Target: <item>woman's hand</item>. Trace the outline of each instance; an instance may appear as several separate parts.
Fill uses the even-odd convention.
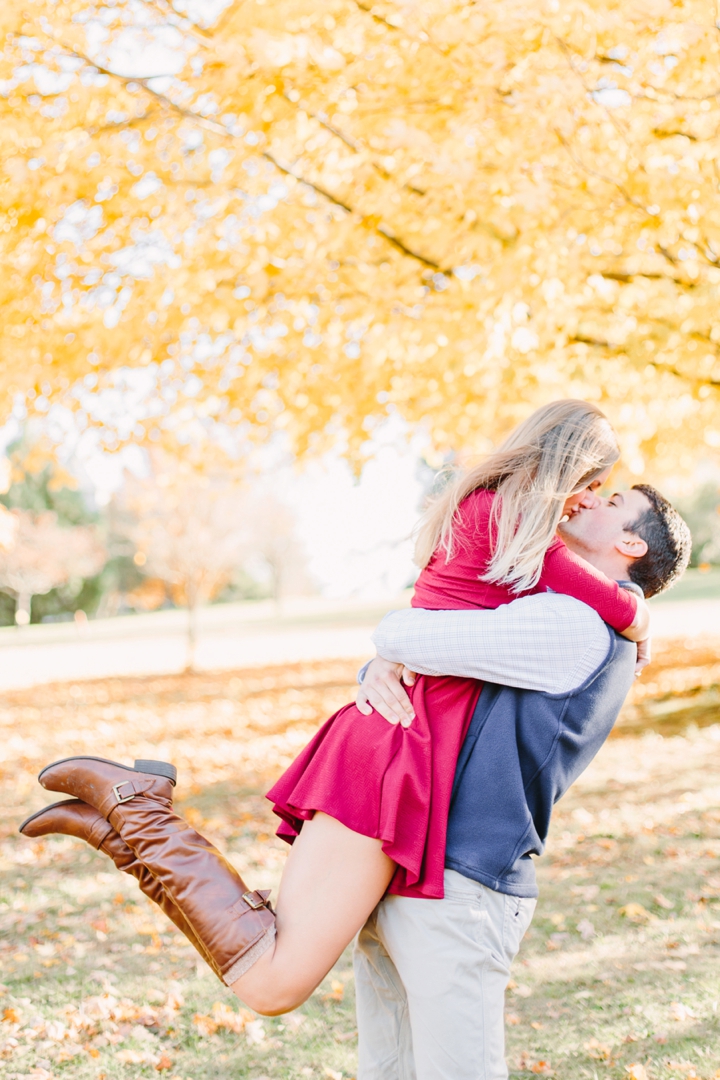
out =
[[[374,708],[390,724],[408,727],[414,718],[415,714],[411,702],[403,685],[412,686],[415,681],[415,674],[401,664],[390,662],[378,656],[369,664],[356,698],[356,706],[363,715],[370,715]]]
[[[637,657],[635,669],[635,676],[638,677],[641,675],[642,671],[651,661],[651,640],[649,637],[637,643]]]
[[[650,627],[650,610],[646,600],[637,595],[637,609],[635,618],[632,624],[622,632],[622,636],[624,636],[628,639],[640,643],[649,637]]]

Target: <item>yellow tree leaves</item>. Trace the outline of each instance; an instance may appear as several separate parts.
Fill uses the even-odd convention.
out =
[[[396,409],[412,422],[426,422],[437,447],[480,449],[529,407],[552,396],[577,394],[603,401],[621,430],[631,468],[640,471],[649,455],[660,469],[681,467],[718,448],[720,226],[717,73],[720,33],[702,3],[509,1],[481,6],[426,0],[420,3],[286,0],[205,6],[198,3],[13,0],[0,14],[5,44],[0,59],[0,250],[3,260],[0,390],[7,408],[14,394],[29,394],[29,407],[43,414],[61,400],[103,427],[108,446],[128,437],[186,441],[192,425],[229,424],[249,440],[283,428],[299,451],[342,433],[356,451],[374,422]]]

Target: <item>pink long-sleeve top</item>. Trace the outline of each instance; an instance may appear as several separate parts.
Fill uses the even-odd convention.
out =
[[[479,576],[485,572],[491,553],[490,516],[495,493],[484,489],[478,489],[463,499],[454,531],[454,552],[447,562],[443,551],[437,551],[416,582],[412,606],[437,610],[464,609],[477,607],[494,609],[517,598],[550,590],[575,597],[593,608],[607,624],[620,633],[634,622],[637,611],[637,598],[568,549],[560,537],[555,538],[546,552],[540,579],[534,589],[518,594],[512,593],[507,586],[482,581]]]

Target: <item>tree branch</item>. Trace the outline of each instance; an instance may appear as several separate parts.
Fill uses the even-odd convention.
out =
[[[324,118],[323,114],[312,111],[306,104],[294,101],[289,95],[287,91],[283,91],[283,98],[295,108],[300,108],[321,126],[355,153],[362,154],[364,147],[347,135]],[[386,181],[392,180],[391,174],[375,161],[371,159],[370,163],[373,169]],[[409,184],[402,184],[403,189],[425,196],[426,192]]]
[[[285,166],[269,151],[265,150],[260,152],[262,157],[269,161],[275,167],[284,174],[292,177],[299,182],[307,186],[335,206],[352,215],[356,213],[353,208],[336,197],[320,186],[308,180],[300,174],[296,173],[290,166]]]
[[[684,288],[695,288],[695,282],[685,280],[670,274],[666,274],[638,271],[627,272],[617,271],[608,271],[602,270],[601,275],[605,278],[623,283],[628,283],[637,278],[641,278],[651,280],[670,281]]]
[[[643,361],[659,371],[666,372],[685,382],[698,386],[709,386],[713,388],[720,388],[720,380],[708,378],[703,378],[683,373],[673,366],[648,358]],[[607,340],[589,337],[578,333],[569,338],[570,341],[607,349],[615,352],[620,351],[626,351],[626,346],[612,343]]]
[[[368,15],[377,23],[396,33],[401,33],[408,37],[414,37],[404,26],[396,26],[364,4],[358,0],[354,0],[357,7],[363,12]],[[436,44],[427,31],[421,30],[419,36],[415,36],[414,39],[419,41],[456,66],[454,58]]]
[[[691,383],[695,386],[708,386],[715,389],[720,387],[720,380],[699,378],[698,377],[685,374],[673,366],[664,364],[660,362],[649,359],[645,362],[656,369],[656,370],[666,372],[687,383]]]
[[[386,240],[404,254],[422,263],[427,267],[441,273],[448,275],[452,273],[452,270],[444,269],[435,261],[409,248],[385,226],[381,224],[377,227],[375,231],[384,236]]]
[[[631,195],[620,181],[613,177],[598,171],[587,165],[576,155],[567,139],[557,128],[553,128],[555,134],[573,162],[586,173],[614,186],[628,203],[644,213],[646,216],[650,216],[646,207],[645,207]]]
[[[66,46],[61,46],[67,54],[82,61],[99,72],[127,84],[141,84],[145,91],[169,109],[216,134],[233,139],[237,138],[222,125],[181,105],[148,84],[154,76],[143,78],[124,76],[105,67],[73,48]],[[269,150],[264,150],[259,153],[282,173],[292,177],[313,190],[323,198],[345,212],[363,219],[363,215],[325,189],[295,172],[291,167],[282,165]],[[395,235],[389,227],[381,224],[374,227],[373,231],[407,257],[411,258],[428,268],[447,273],[452,271],[442,271],[438,263],[428,257],[414,251]]]
[[[594,338],[579,334],[569,337],[569,341],[615,350],[621,347],[617,345],[614,345],[609,341],[602,339]]]
[[[586,94],[591,97],[595,105],[600,107],[603,111],[612,125],[628,147],[630,149],[627,133],[621,126],[617,119],[607,107],[598,102],[592,97],[592,93],[581,73],[576,67],[571,53],[566,44],[559,36],[553,35],[556,43],[565,57],[567,63]]]

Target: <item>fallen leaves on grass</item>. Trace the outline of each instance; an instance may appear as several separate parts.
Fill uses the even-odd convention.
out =
[[[132,1023],[142,1028],[163,1027],[172,1021],[182,999],[177,991],[171,990],[168,994],[164,1005],[157,1007],[144,1002],[138,1003],[126,998],[119,998],[110,993],[90,996],[82,1000],[79,1006],[69,1005],[64,1007],[63,1012],[68,1033],[83,1032],[86,1036],[99,1033],[108,1022],[126,1024]],[[53,1038],[51,1025],[47,1025],[48,1037]]]
[[[660,907],[666,910],[672,910],[676,907],[674,903],[662,894],[658,893],[653,898],[654,902]]]
[[[646,1069],[644,1065],[640,1063],[634,1063],[625,1067],[627,1072],[632,1080],[650,1080]]]
[[[587,919],[584,919],[577,923],[577,929],[582,939],[585,941],[591,940],[596,934],[595,927],[593,923]]]
[[[4,986],[0,987],[0,1073],[28,1079],[30,1060],[38,1064],[32,1080],[66,1076],[86,1080],[158,1075],[171,1080],[215,1080],[220,1038],[237,1058],[227,1075],[286,1077],[320,1075],[328,1061],[335,1076],[355,1076],[352,985],[341,968],[301,1010],[275,1023],[221,1001],[204,968],[196,975],[194,955],[163,918],[120,875],[105,873],[98,856],[67,837],[30,842],[13,834],[16,823],[46,800],[36,784],[37,767],[66,753],[98,753],[121,760],[163,756],[180,764],[179,813],[188,799],[195,819],[253,881],[265,874],[259,888],[276,884],[286,848],[271,838],[272,819],[261,792],[326,717],[351,697],[352,663],[338,662],[252,672],[105,681],[70,688],[59,686],[6,695],[0,707],[0,766],[5,782],[0,850],[6,872],[0,923]],[[556,809],[548,855],[540,861],[541,897],[538,916],[516,964],[507,1020],[510,1060],[521,1058],[523,1075],[582,1080],[576,1055],[586,1043],[585,1066],[628,1080],[695,1080],[674,1040],[686,1038],[692,1023],[709,1020],[704,969],[718,944],[720,879],[712,863],[719,849],[717,782],[709,764],[718,758],[720,727],[666,739],[654,735],[611,742]],[[631,1024],[643,1033],[635,1047],[622,1039]],[[710,1034],[704,1061],[720,1060]],[[102,990],[87,997],[93,979]],[[186,1011],[177,980],[190,1000]]]
[[[210,1015],[204,1014],[195,1014],[192,1021],[199,1033],[205,1036],[210,1036],[221,1030],[229,1031],[238,1034],[243,1033],[250,1024],[257,1020],[254,1013],[248,1010],[242,1009],[236,1012],[224,1002],[215,1002],[212,1007]]]
[[[681,1022],[690,1019],[696,1019],[695,1014],[691,1008],[680,1002],[672,1002],[670,1006],[670,1014],[675,1021]]]
[[[632,902],[623,906],[618,909],[618,914],[626,918],[632,922],[639,923],[648,922],[655,918],[644,906],[636,902]]]
[[[151,1053],[137,1051],[130,1048],[118,1051],[115,1055],[117,1061],[123,1064],[149,1064],[154,1065],[157,1059],[155,1055]]]
[[[321,999],[324,1001],[329,1001],[342,1002],[344,995],[344,984],[338,980],[332,980],[330,992],[323,994]]]
[[[594,1037],[584,1044],[589,1056],[595,1060],[610,1062],[612,1054],[612,1047],[601,1043],[597,1038]]]
[[[550,1076],[554,1075],[553,1069],[548,1061],[543,1059],[537,1059],[536,1054],[533,1054],[528,1051],[522,1051],[518,1060],[518,1067],[521,1071],[525,1071],[533,1073],[537,1075]]]
[[[10,1058],[19,1045],[19,1040],[12,1037],[0,1044],[0,1058]]]
[[[354,1031],[339,1033],[341,1032],[336,1032],[334,1036],[335,1041],[341,1043],[357,1040],[358,1036],[358,1030],[352,1030]]]
[[[248,1042],[253,1045],[260,1045],[266,1040],[266,1031],[263,1021],[259,1019],[255,1019],[246,1023],[245,1031]]]

